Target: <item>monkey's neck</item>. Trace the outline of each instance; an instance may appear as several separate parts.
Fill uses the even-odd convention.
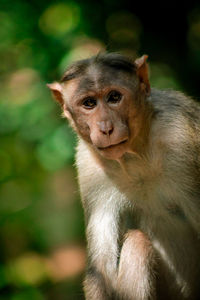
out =
[[[122,158],[120,158],[117,160],[124,174],[129,181],[131,181],[131,177],[127,169],[127,166],[125,162],[125,160],[122,156]]]

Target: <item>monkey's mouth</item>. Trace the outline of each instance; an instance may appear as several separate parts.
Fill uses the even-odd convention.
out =
[[[99,150],[105,150],[114,148],[114,147],[122,145],[126,143],[128,139],[126,139],[116,144],[112,144],[108,146],[104,147],[98,147]]]

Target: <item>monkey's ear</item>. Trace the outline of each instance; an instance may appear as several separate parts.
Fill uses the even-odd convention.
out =
[[[63,116],[66,117],[69,121],[73,121],[71,120],[73,119],[69,110],[66,105],[65,103],[63,106]]]
[[[57,82],[54,82],[50,84],[47,84],[47,87],[50,88],[50,89],[52,93],[54,98],[63,106],[64,102],[62,94],[62,88],[61,84]]]
[[[147,55],[143,55],[143,56],[135,60],[134,65],[135,63],[136,69],[136,73],[140,81],[141,85],[141,89],[145,91],[148,96],[150,93],[150,86],[148,74],[148,66],[146,61],[148,57]]]

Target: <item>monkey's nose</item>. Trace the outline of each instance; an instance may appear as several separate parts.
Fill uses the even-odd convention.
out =
[[[101,132],[106,135],[111,135],[113,131],[114,127],[113,129],[113,125],[111,121],[109,120],[105,121],[103,121],[97,122],[97,126],[98,125]]]

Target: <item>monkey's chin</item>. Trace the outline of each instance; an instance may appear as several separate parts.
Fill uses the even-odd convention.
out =
[[[127,140],[121,143],[116,145],[112,145],[108,147],[102,148],[98,148],[99,153],[104,157],[108,159],[115,160],[116,160],[122,157],[127,151],[127,146],[126,148]]]

